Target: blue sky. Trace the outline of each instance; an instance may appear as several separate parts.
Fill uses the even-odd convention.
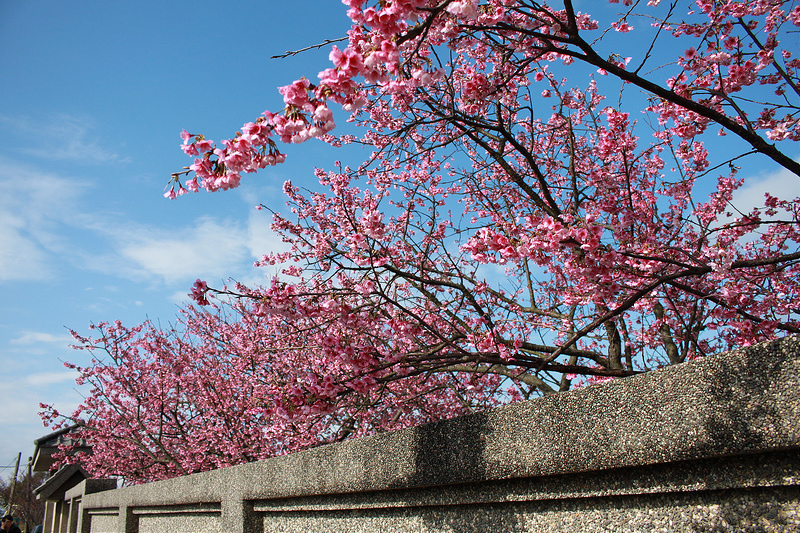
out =
[[[328,65],[327,50],[307,52],[293,58],[274,60],[270,56],[345,35],[349,22],[339,0],[245,1],[109,1],[0,0],[0,238],[0,288],[5,300],[0,312],[0,364],[4,373],[0,411],[4,438],[0,440],[0,467],[11,464],[20,451],[24,460],[33,453],[33,439],[48,433],[37,416],[39,402],[53,403],[66,412],[79,401],[72,374],[61,362],[85,363],[87,354],[71,350],[67,327],[86,333],[89,323],[118,319],[131,326],[149,318],[164,325],[173,319],[196,277],[218,287],[229,277],[255,284],[268,273],[252,267],[253,260],[281,245],[268,228],[269,215],[253,208],[261,201],[279,210],[283,204],[281,186],[286,179],[314,188],[313,166],[331,168],[341,154],[318,142],[289,147],[287,163],[244,178],[242,187],[229,193],[203,193],[168,201],[162,195],[170,173],[192,162],[179,148],[181,128],[217,140],[225,138],[266,109],[279,110],[282,102],[276,88],[305,75],[311,78]],[[798,180],[765,168],[751,171],[753,184],[739,194],[745,203],[761,197],[763,188],[800,195]],[[11,473],[0,468],[2,478]]]
[[[0,312],[0,363],[3,373],[3,398],[0,409],[4,438],[0,440],[0,466],[12,464],[19,451],[25,459],[33,453],[32,440],[49,432],[37,417],[39,401],[53,403],[67,411],[79,401],[71,373],[60,361],[86,362],[86,353],[71,350],[67,327],[86,333],[90,322],[119,319],[131,326],[148,318],[168,324],[198,276],[219,287],[228,277],[257,283],[267,273],[252,266],[253,260],[279,245],[268,228],[269,214],[253,209],[259,201],[281,208],[281,185],[286,179],[313,184],[313,166],[331,166],[338,154],[318,142],[294,148],[286,164],[248,177],[245,186],[229,193],[202,193],[169,201],[162,196],[169,174],[192,162],[179,148],[181,128],[218,140],[229,137],[245,122],[282,103],[276,88],[304,75],[311,77],[328,65],[327,49],[277,61],[269,56],[344,35],[349,26],[343,5],[335,0],[251,1],[89,1],[77,2],[0,0],[0,225],[0,286],[5,300]]]

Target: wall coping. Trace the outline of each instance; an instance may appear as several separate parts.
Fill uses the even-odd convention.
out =
[[[184,505],[189,503],[276,499],[317,495],[418,488],[585,472],[800,448],[800,336],[791,336],[596,386],[551,395],[453,419],[319,447],[279,457],[154,483],[84,495],[83,509],[157,505]]]

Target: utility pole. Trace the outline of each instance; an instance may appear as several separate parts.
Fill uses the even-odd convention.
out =
[[[19,467],[21,456],[21,452],[19,452],[16,462],[14,474],[12,481],[11,489],[8,502],[8,508],[7,513],[12,515],[13,511],[13,501],[15,493],[15,489]]]

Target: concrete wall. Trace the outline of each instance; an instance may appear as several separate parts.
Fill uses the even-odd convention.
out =
[[[286,456],[151,484],[93,493],[90,479],[66,493],[64,506],[71,509],[65,531],[91,533],[307,532],[440,531],[574,532],[579,531],[800,531],[800,339],[792,337],[598,386],[550,396],[452,420],[321,447]]]

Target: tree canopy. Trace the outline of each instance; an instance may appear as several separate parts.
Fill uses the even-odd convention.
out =
[[[195,162],[172,176],[168,197],[238,187],[243,176],[291,158],[291,144],[317,139],[335,146],[357,142],[371,148],[368,160],[317,172],[320,188],[310,192],[286,182],[287,209],[265,204],[290,251],[265,255],[260,264],[283,264],[282,273],[265,286],[210,287],[198,279],[176,328],[100,323],[94,337],[74,335],[96,358],[79,372],[93,392],[70,416],[48,407],[46,421],[83,419],[95,448],[90,469],[139,482],[254,460],[326,442],[401,427],[654,369],[799,331],[798,201],[771,190],[757,207],[742,211],[730,202],[745,180],[738,169],[748,161],[800,177],[796,140],[800,139],[800,61],[795,58],[800,9],[797,1],[623,0],[614,19],[600,22],[571,3],[518,0],[346,0],[352,24],[345,48],[331,47],[331,68],[280,88],[285,107],[247,122],[235,136],[217,143],[184,130],[182,148]],[[336,134],[335,119],[344,111],[363,134]]]

